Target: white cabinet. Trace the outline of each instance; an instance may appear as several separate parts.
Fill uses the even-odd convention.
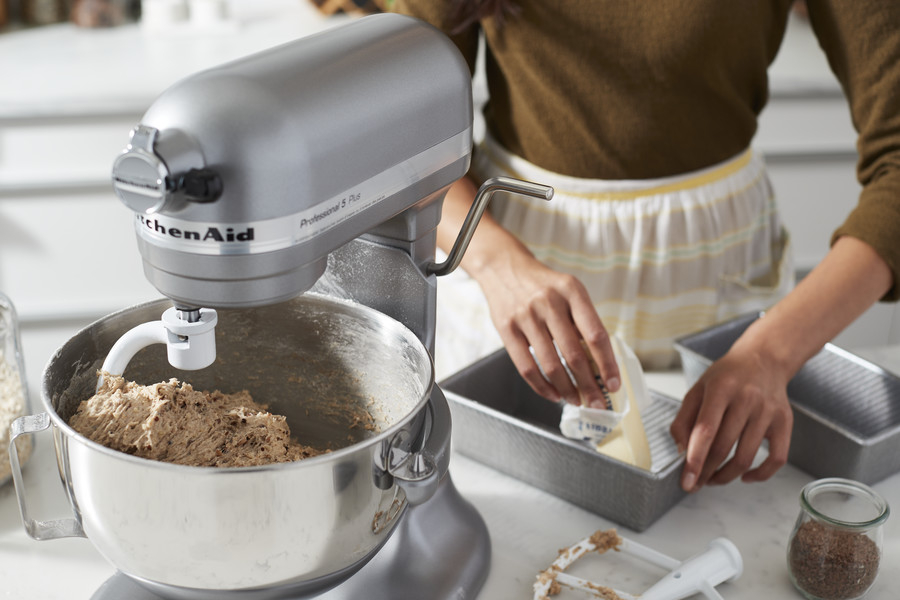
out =
[[[160,296],[143,276],[141,261],[136,245],[131,213],[115,198],[110,181],[111,163],[127,142],[130,129],[139,118],[138,114],[131,116],[6,119],[0,126],[0,288],[13,300],[20,316],[28,384],[31,398],[36,398],[42,369],[51,355],[71,334],[107,313]]]
[[[131,213],[115,198],[110,181],[111,162],[128,141],[128,133],[140,115],[129,118],[119,117],[78,120],[46,118],[7,122],[0,132],[0,286],[15,302],[24,325],[49,320],[95,318],[139,301],[159,296],[145,280],[136,246]]]

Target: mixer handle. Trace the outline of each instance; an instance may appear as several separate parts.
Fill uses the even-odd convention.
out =
[[[48,412],[35,415],[21,416],[13,422],[10,427],[9,455],[17,498],[24,527],[29,536],[39,541],[70,537],[86,537],[81,522],[78,510],[73,502],[71,494],[68,494],[74,518],[69,518],[45,521],[34,520],[29,516],[25,495],[25,487],[15,439],[23,435],[36,433],[48,429],[52,423]]]
[[[427,273],[439,276],[448,275],[458,267],[474,233],[476,228],[494,193],[498,191],[504,191],[541,199],[548,200],[552,198],[554,191],[552,187],[506,177],[497,177],[486,180],[480,187],[454,244],[445,261],[441,263],[433,263],[427,267]]]

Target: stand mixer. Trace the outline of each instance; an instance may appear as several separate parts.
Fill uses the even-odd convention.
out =
[[[158,577],[121,566],[103,546],[109,523],[89,523],[94,495],[79,464],[120,459],[82,442],[61,417],[74,380],[97,372],[90,362],[106,350],[102,371],[122,375],[143,348],[165,343],[170,366],[204,374],[216,361],[216,331],[230,314],[259,316],[246,338],[265,337],[284,306],[324,303],[340,312],[348,302],[401,324],[429,354],[434,350],[436,277],[455,269],[492,194],[499,190],[550,199],[551,188],[503,177],[485,182],[446,262],[435,263],[436,230],[446,189],[468,171],[472,141],[472,110],[469,68],[449,40],[431,27],[405,16],[374,15],[187,78],[160,95],[133,131],[129,145],[113,164],[113,183],[119,198],[132,211],[146,278],[175,306],[153,303],[110,316],[72,339],[46,367],[43,394],[47,413],[17,420],[12,438],[54,427],[60,470],[76,518],[48,523],[29,518],[16,456],[12,458],[25,529],[38,540],[85,534],[120,571],[99,590],[94,598],[234,598],[250,600],[274,598],[378,599],[473,598],[486,578],[490,562],[490,540],[482,518],[455,490],[449,474],[450,412],[426,354],[425,399],[393,437],[374,448],[374,490],[396,500],[397,519],[354,560],[331,567],[317,563],[315,575],[204,588],[190,579]],[[182,476],[181,486],[193,486],[201,477],[183,469],[159,476],[159,485]],[[298,465],[272,470],[264,484],[276,487]],[[387,324],[390,336],[376,329],[381,345],[404,338]],[[298,503],[310,503],[300,482]],[[91,466],[94,479],[107,472]],[[156,310],[161,320],[144,322]]]

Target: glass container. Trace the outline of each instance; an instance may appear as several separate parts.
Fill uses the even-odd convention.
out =
[[[65,21],[68,17],[68,3],[64,0],[21,0],[20,7],[23,20],[26,24],[39,26],[57,23]]]
[[[70,20],[79,27],[92,28],[98,28],[119,26],[131,20],[130,6],[128,0],[73,0],[70,11]]]
[[[30,407],[17,315],[12,301],[4,294],[0,292],[0,487],[11,479],[11,468],[9,458],[10,425],[16,418],[30,413]],[[16,442],[20,464],[26,462],[31,452],[31,436],[22,436]]]
[[[850,600],[862,598],[875,582],[882,556],[882,527],[889,515],[889,507],[886,501],[870,487],[855,481],[839,478],[828,478],[815,481],[805,486],[800,495],[801,509],[788,543],[787,560],[790,577],[795,587],[809,600]]]

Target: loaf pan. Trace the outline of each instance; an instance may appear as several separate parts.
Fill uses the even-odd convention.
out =
[[[653,466],[648,471],[600,454],[588,443],[568,439],[559,432],[561,406],[538,396],[519,375],[505,350],[500,350],[449,377],[440,383],[451,407],[454,448],[463,454],[636,532],[642,532],[684,497],[679,481],[684,459],[678,453],[668,431],[680,403],[672,398],[652,391],[649,406],[642,416],[650,447]]]
[[[803,366],[789,383],[787,391],[794,412],[794,422],[788,462],[815,477],[844,477],[872,485],[900,469],[900,378],[863,358],[829,343]],[[764,313],[754,312],[676,340],[675,346],[680,355],[687,384],[692,386],[712,362],[724,355],[741,334]]]

